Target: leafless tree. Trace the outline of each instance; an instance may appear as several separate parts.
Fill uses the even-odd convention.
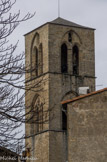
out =
[[[20,54],[16,54],[16,50],[18,43],[14,44],[9,44],[9,37],[16,28],[20,23],[29,19],[33,17],[35,15],[33,14],[28,13],[22,18],[20,18],[20,11],[17,13],[12,14],[11,11],[13,5],[15,4],[16,0],[12,1],[13,0],[1,0],[0,3],[0,145],[6,147],[8,147],[12,142],[15,146],[17,141],[16,138],[17,133],[16,130],[22,123],[22,118],[24,115],[24,110],[23,112],[24,104],[24,93],[20,90],[24,89],[24,78],[23,76],[25,68],[24,67],[24,53]]]
[[[32,85],[26,84],[27,86],[24,85],[25,79],[24,77],[25,73],[31,73],[36,69],[30,69],[30,67],[25,68],[24,61],[25,54],[23,53],[18,53],[17,55],[16,49],[18,45],[18,41],[15,45],[9,43],[9,37],[16,28],[20,23],[29,19],[33,17],[35,13],[33,14],[28,13],[22,18],[20,18],[20,10],[18,13],[12,14],[11,11],[13,5],[15,4],[16,0],[1,0],[0,3],[0,145],[4,147],[15,148],[17,148],[15,146],[20,144],[21,139],[28,138],[30,137],[25,137],[25,135],[19,139],[18,134],[21,133],[17,131],[20,126],[24,123],[28,123],[31,124],[36,123],[47,122],[47,120],[45,117],[45,113],[46,115],[48,110],[44,112],[44,117],[42,116],[43,114],[43,106],[44,102],[40,103],[39,104],[40,100],[38,97],[38,103],[36,107],[32,102],[26,109],[29,110],[25,113],[24,111],[25,107],[25,89],[26,91],[26,96],[29,91],[35,91],[36,87],[37,87],[37,91],[41,91],[42,90],[40,84],[44,81],[45,83],[45,80],[42,76],[39,81]],[[42,118],[38,119],[38,106],[42,108],[39,109],[39,113],[41,117]],[[27,78],[28,80],[31,78]],[[27,117],[25,116],[29,116],[29,118]],[[30,116],[28,115],[31,114]]]

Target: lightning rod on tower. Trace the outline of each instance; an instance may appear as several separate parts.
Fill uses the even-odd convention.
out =
[[[58,0],[58,17],[60,17],[60,0]]]

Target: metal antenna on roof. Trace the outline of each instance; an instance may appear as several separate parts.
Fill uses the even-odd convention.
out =
[[[58,17],[60,17],[60,0],[58,0]]]

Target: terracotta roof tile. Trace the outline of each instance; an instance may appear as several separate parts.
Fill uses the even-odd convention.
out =
[[[63,101],[62,100],[61,104],[67,104],[75,101],[80,99],[94,95],[102,92],[107,91],[107,88],[105,88],[103,89],[89,93],[85,95],[82,95],[69,100]]]

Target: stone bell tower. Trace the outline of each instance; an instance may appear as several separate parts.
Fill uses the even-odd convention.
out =
[[[29,157],[34,157],[36,162],[64,162],[68,161],[68,152],[67,148],[68,144],[67,137],[67,124],[66,107],[61,107],[61,101],[74,97],[79,95],[79,87],[89,87],[89,91],[91,92],[95,90],[95,63],[94,40],[94,29],[82,26],[66,20],[58,18],[53,21],[45,24],[30,32],[25,35],[26,66],[27,69],[29,69],[26,75],[26,109],[27,117],[28,121],[26,125],[26,134],[29,138],[26,139],[26,149],[30,150],[30,154]]]

